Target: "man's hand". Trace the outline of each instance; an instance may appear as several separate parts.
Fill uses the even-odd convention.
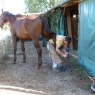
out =
[[[68,52],[65,52],[66,55],[68,55]]]
[[[63,54],[60,56],[66,58],[68,54]]]

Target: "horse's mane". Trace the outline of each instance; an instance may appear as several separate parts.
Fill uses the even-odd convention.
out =
[[[16,17],[23,17],[23,15],[21,14],[16,14]]]
[[[15,15],[7,11],[4,11],[3,14],[7,15],[9,17],[15,17]]]
[[[16,17],[27,17],[27,15],[20,14],[16,14]]]

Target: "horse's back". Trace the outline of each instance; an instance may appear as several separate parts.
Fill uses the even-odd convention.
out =
[[[29,34],[30,35],[34,38],[35,37],[39,37],[42,32],[42,22],[39,16],[33,17],[35,16],[31,16],[31,17],[26,18],[25,22],[25,26],[27,30],[27,31]]]
[[[41,34],[42,30],[42,22],[40,18],[38,17],[40,16],[36,16],[32,15],[34,16],[29,17],[31,16],[23,17],[18,17],[16,21],[15,22],[15,29],[17,33],[17,36],[22,39],[26,38],[27,40],[29,38],[29,40],[31,36],[33,38],[34,36],[37,37]],[[30,35],[30,36],[29,36],[29,35]]]

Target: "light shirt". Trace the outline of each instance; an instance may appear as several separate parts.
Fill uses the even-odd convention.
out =
[[[63,42],[66,36],[58,35],[56,37],[56,45],[60,47],[62,46],[66,46],[68,45],[63,43]],[[51,39],[48,41],[52,44],[54,44],[53,40]]]
[[[65,36],[59,35],[57,35],[56,38],[56,45],[59,46],[59,47],[64,45],[63,40],[64,42]]]

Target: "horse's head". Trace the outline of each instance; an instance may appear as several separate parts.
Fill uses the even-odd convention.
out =
[[[0,27],[3,28],[4,24],[7,23],[7,18],[6,20],[5,11],[4,13],[2,9],[2,13],[0,17]]]

